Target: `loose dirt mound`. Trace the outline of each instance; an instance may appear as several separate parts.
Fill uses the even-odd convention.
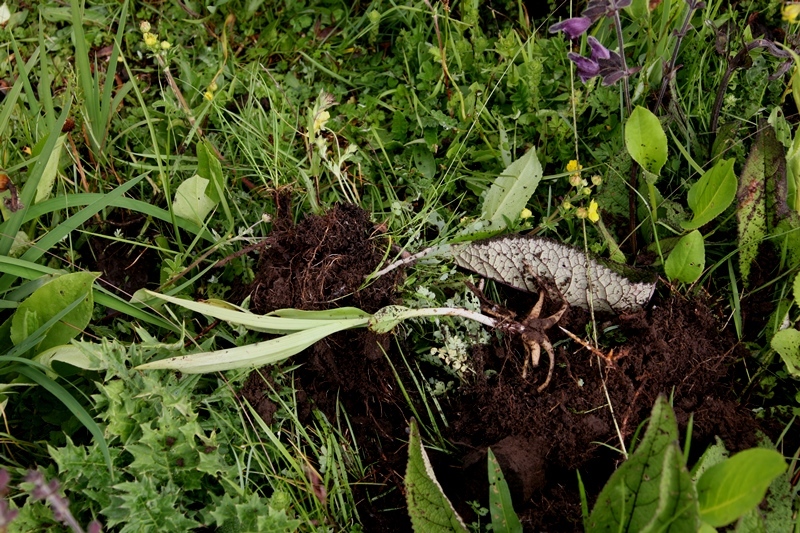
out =
[[[618,346],[605,362],[570,340],[557,348],[557,364],[552,383],[540,394],[536,389],[548,371],[545,354],[542,365],[523,380],[521,376],[522,348],[518,340],[508,337],[473,351],[477,378],[440,402],[448,425],[443,434],[454,447],[453,453],[433,455],[438,475],[449,497],[468,522],[475,519],[466,501],[487,502],[486,447],[491,446],[503,467],[526,530],[570,531],[581,529],[576,472],[579,468],[592,500],[620,461],[620,455],[603,445],[620,446],[618,433],[628,442],[639,424],[647,417],[658,393],[673,394],[678,421],[683,429],[691,412],[695,413],[693,450],[702,450],[717,434],[734,450],[754,445],[756,425],[747,411],[739,407],[732,392],[735,343],[704,304],[674,296],[637,315],[615,320]],[[391,349],[389,339],[364,330],[344,332],[323,341],[291,360],[302,365],[295,373],[295,382],[308,407],[318,408],[334,421],[339,401],[347,412],[365,465],[371,465],[365,479],[355,489],[360,502],[359,512],[367,531],[410,531],[402,489],[406,458],[407,425],[412,412],[396,380],[400,379],[418,413],[428,412],[415,392],[417,388],[401,356]],[[311,216],[298,225],[279,225],[262,256],[252,291],[252,305],[259,313],[286,307],[314,309],[353,305],[372,311],[394,302],[396,278],[386,277],[362,289],[363,279],[383,260],[386,242],[359,208],[339,206],[323,217]],[[269,386],[255,373],[242,392],[269,422],[275,407],[266,397]],[[581,315],[573,312],[561,322],[583,338]],[[505,289],[507,299],[523,307],[531,303],[531,296]],[[616,415],[609,412],[604,383]],[[553,343],[565,336],[551,330]]]

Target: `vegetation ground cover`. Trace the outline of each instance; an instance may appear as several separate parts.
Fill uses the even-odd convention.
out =
[[[775,0],[527,2],[508,0],[338,2],[70,0],[1,5],[0,196],[0,331],[3,427],[0,526],[9,531],[73,530],[394,531],[666,529],[708,531],[733,524],[738,531],[799,531],[797,490],[800,335],[796,303],[800,300],[800,137],[796,133],[800,93],[798,6]],[[475,266],[478,242],[486,264]]]

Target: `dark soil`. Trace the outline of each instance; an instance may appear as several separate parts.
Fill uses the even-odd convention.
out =
[[[538,394],[537,387],[545,378],[549,361],[543,352],[541,366],[522,379],[522,345],[510,336],[473,351],[477,378],[440,401],[449,426],[442,433],[452,446],[452,453],[431,456],[445,492],[468,523],[476,518],[466,502],[487,502],[486,448],[491,447],[498,458],[511,487],[515,505],[526,530],[581,531],[576,470],[580,470],[591,503],[622,458],[605,445],[620,447],[618,430],[627,444],[639,425],[646,419],[658,394],[673,395],[677,418],[682,430],[694,412],[693,450],[701,451],[719,435],[731,451],[754,446],[757,426],[749,411],[738,404],[735,392],[736,361],[749,357],[704,303],[668,295],[637,315],[614,318],[599,326],[615,325],[616,348],[602,360],[572,340],[558,345],[556,371],[548,388]],[[395,369],[418,413],[427,413],[403,359],[391,346],[389,339],[360,329],[335,335],[292,359],[292,364],[303,364],[295,373],[295,385],[307,402],[306,417],[312,408],[321,409],[330,420],[335,420],[338,400],[349,416],[364,464],[371,465],[366,479],[354,486],[365,531],[410,531],[403,493],[408,422],[413,413],[396,380]],[[252,291],[252,305],[259,313],[287,307],[317,309],[353,305],[372,312],[395,301],[397,275],[384,277],[363,288],[363,280],[383,259],[387,243],[366,213],[355,207],[341,206],[320,217],[312,215],[299,224],[278,223],[262,254]],[[268,398],[269,385],[255,372],[242,392],[269,423],[276,407]],[[571,310],[560,324],[585,338],[585,314]],[[503,288],[508,301],[527,307],[535,298]],[[550,340],[555,343],[566,337],[553,327]],[[615,411],[612,418],[603,383]]]
[[[121,209],[113,211],[100,230],[110,237],[94,237],[90,238],[91,256],[88,268],[102,272],[98,282],[106,288],[127,300],[139,289],[147,287],[153,288],[157,286],[159,281],[159,271],[150,267],[158,262],[157,252],[151,248],[144,247],[113,240],[111,236],[118,230],[125,239],[136,241],[141,239],[140,234],[147,218],[140,215],[131,216],[130,212]]]

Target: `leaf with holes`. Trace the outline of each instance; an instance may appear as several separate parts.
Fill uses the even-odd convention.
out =
[[[541,289],[540,280],[546,289],[553,287],[557,292],[550,297],[557,299],[563,298],[571,306],[589,308],[590,301],[595,310],[617,312],[632,312],[642,308],[649,300],[656,288],[647,273],[618,265],[605,264],[575,248],[549,239],[524,235],[513,235],[453,246],[451,252],[457,265],[485,277],[524,291],[537,292]]]

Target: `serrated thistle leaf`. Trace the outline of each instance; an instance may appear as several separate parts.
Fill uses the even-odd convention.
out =
[[[649,424],[642,440],[634,452],[611,477],[601,492],[589,518],[587,532],[614,531],[696,531],[699,526],[697,496],[690,476],[683,462],[683,456],[677,443],[678,431],[674,413],[663,395],[657,399],[653,408]]]
[[[452,254],[457,265],[485,277],[521,290],[535,293],[541,290],[537,278],[554,287],[560,293],[550,296],[554,298],[563,298],[571,306],[589,308],[590,296],[595,310],[620,313],[638,311],[648,302],[654,291],[655,283],[648,281],[634,281],[610,268],[578,249],[545,238],[520,235],[511,235],[453,247]],[[628,268],[627,274],[646,277],[641,271]]]
[[[739,266],[744,286],[747,287],[752,263],[756,258],[759,244],[766,234],[766,177],[770,171],[774,171],[776,164],[775,159],[782,158],[782,149],[771,126],[762,128],[751,148],[750,153],[742,171],[737,194],[737,210],[739,257]]]
[[[413,418],[410,424],[409,459],[405,480],[407,505],[413,529],[417,533],[467,533],[467,529],[465,524],[443,492],[441,486],[436,479],[432,466],[422,444],[418,428]]]

